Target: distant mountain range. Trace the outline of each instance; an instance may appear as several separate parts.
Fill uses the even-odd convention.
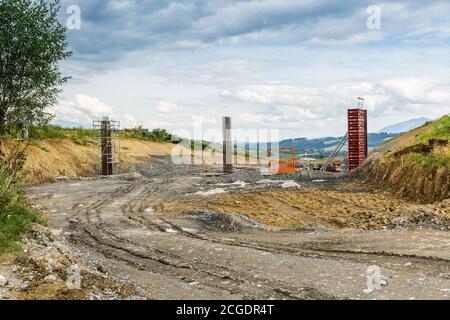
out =
[[[416,118],[418,119],[413,119],[388,126],[378,131],[378,133],[400,133],[407,132],[420,126],[421,126],[432,119],[424,118]]]

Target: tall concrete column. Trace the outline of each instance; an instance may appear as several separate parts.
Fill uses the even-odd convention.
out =
[[[233,149],[232,136],[231,125],[232,127],[231,118],[229,117],[224,117],[223,120],[223,172],[226,173],[232,173],[233,169]]]
[[[257,152],[256,150],[257,154],[257,164],[259,165],[261,164],[260,151],[260,143],[258,140],[257,145]]]

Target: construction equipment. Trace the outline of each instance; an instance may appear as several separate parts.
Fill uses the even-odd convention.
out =
[[[327,171],[327,170],[332,163],[332,162],[343,147],[347,142],[348,140],[348,133],[346,133],[342,140],[337,147],[329,157],[324,165],[322,166],[321,171]]]
[[[270,160],[269,163],[269,172],[273,174],[284,173],[289,173],[296,172],[297,168],[297,162],[295,158],[295,147],[293,146],[290,148],[283,148],[271,149],[272,153],[274,152],[272,151],[278,151],[279,156],[279,152],[286,151],[290,151],[291,155],[290,159],[286,160],[280,160],[276,161]]]

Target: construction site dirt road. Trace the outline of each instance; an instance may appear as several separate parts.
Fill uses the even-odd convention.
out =
[[[206,176],[183,171],[171,164],[169,157],[156,157],[138,173],[88,181],[64,182],[28,188],[29,198],[37,208],[48,213],[50,228],[61,230],[82,258],[96,259],[112,275],[126,275],[129,283],[137,288],[137,297],[147,299],[450,299],[450,210],[448,201],[431,205],[422,205],[402,200],[341,176],[282,176],[262,177],[257,170],[245,170],[225,176]],[[378,276],[381,287],[371,288],[372,276]],[[379,274],[373,273],[374,267],[379,269]]]

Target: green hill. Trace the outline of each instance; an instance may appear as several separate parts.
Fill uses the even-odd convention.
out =
[[[280,142],[280,148],[288,148],[294,145],[297,153],[307,154],[311,157],[326,157],[332,153],[339,144],[343,137],[323,137],[325,138],[311,139],[301,138],[288,140],[284,140]],[[382,133],[370,133],[368,136],[368,142],[369,148],[374,148],[379,146],[389,140],[399,135],[398,134]],[[338,155],[338,156],[342,156],[347,154],[347,148],[345,145],[344,147]]]

